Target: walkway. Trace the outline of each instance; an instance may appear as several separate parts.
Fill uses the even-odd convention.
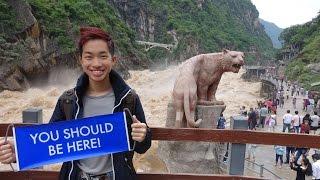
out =
[[[275,165],[275,154],[274,147],[269,145],[258,145],[258,147],[256,151],[256,158],[255,162],[259,164],[264,164],[264,167],[270,170],[281,177],[288,180],[295,179],[296,175],[296,172],[290,169],[289,164],[283,164],[282,168],[277,167],[273,166]],[[293,108],[292,101],[292,97],[289,97],[289,99],[285,101],[284,107],[282,108],[278,107],[277,112],[277,121],[276,132],[282,132],[283,125],[282,118],[286,112],[288,110],[292,111],[289,113],[294,114],[295,109]],[[305,111],[302,111],[303,103],[303,98],[300,94],[300,96],[297,96],[297,110],[299,111],[299,115],[305,115]],[[276,178],[272,177],[270,173],[264,173],[264,177],[270,179],[274,179]],[[260,128],[256,129],[259,131],[259,130],[266,131],[269,129],[266,127],[264,129]],[[314,150],[310,150],[310,154],[314,154]],[[255,171],[256,169],[259,173],[259,168],[255,166]],[[307,177],[306,179],[311,179],[311,177]],[[284,162],[286,159],[284,155],[284,157]],[[312,162],[311,158],[308,159]],[[246,164],[247,166],[252,164]],[[285,86],[285,90],[287,89]],[[250,174],[248,170],[247,172]],[[251,175],[255,175],[257,174],[253,174]]]

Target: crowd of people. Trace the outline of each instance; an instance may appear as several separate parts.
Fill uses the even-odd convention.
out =
[[[318,116],[320,108],[320,103],[318,95],[312,92],[309,92],[302,87],[300,87],[296,84],[292,84],[282,81],[284,82],[279,82],[279,88],[274,93],[273,98],[267,99],[264,101],[257,101],[257,107],[250,107],[248,112],[245,106],[240,107],[240,114],[246,117],[248,124],[248,129],[254,131],[258,129],[261,130],[265,130],[271,132],[275,132],[277,125],[283,132],[292,133],[298,133],[319,135],[318,131],[320,124],[320,117]],[[312,156],[312,160],[315,162],[311,164],[311,162],[308,158],[312,153],[309,148],[303,148],[287,147],[279,145],[274,145],[275,157],[275,167],[283,168],[283,164],[288,164],[291,169],[297,172],[296,179],[305,179],[305,176],[313,176],[314,179],[320,179],[320,151],[316,149]],[[248,153],[247,159],[255,161],[255,152],[258,147],[256,144],[249,144],[247,149]],[[284,115],[280,117],[280,113],[277,117],[277,109],[279,112],[279,108],[286,110]],[[285,103],[289,105],[288,107],[284,107]],[[282,129],[280,126],[280,121],[282,121]],[[290,105],[292,103],[292,108]],[[296,103],[301,103],[300,105]],[[298,108],[302,106],[302,108]]]

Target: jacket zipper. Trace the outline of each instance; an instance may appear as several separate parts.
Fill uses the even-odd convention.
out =
[[[76,101],[77,107],[77,111],[75,117],[75,119],[77,119],[80,109],[79,104],[79,100],[76,90],[75,91],[75,95],[77,100]],[[131,91],[131,88],[120,100],[120,102],[115,106],[114,107],[112,111],[112,113],[114,112],[115,108],[116,108],[120,105],[122,101]],[[112,172],[113,170],[113,180],[115,180],[115,173],[113,161],[113,155],[111,152]],[[74,167],[74,163],[75,162],[71,161],[71,169],[69,174],[68,179],[71,180],[71,175]],[[132,170],[130,166],[129,168]],[[127,158],[126,161],[127,163]]]
[[[131,89],[129,90],[128,91],[120,100],[119,103],[115,106],[114,107],[112,111],[113,114],[114,112],[114,110],[120,105],[122,101],[131,91]],[[113,155],[111,152],[111,158],[112,166],[113,176],[113,180],[115,180],[116,177],[114,168],[113,159]]]
[[[79,99],[77,94],[76,89],[74,89],[76,98],[77,111],[75,117],[75,119],[77,119],[79,112],[80,108],[79,103]],[[74,162],[72,159],[71,164],[71,169],[69,174],[68,179],[71,180],[71,176],[74,166]]]
[[[126,157],[125,156],[125,160],[127,164],[127,166],[132,172],[133,170],[129,164],[128,162],[128,158]]]

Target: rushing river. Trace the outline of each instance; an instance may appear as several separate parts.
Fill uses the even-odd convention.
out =
[[[148,70],[140,71],[130,71],[132,77],[126,81],[140,96],[144,108],[148,126],[159,126],[163,127],[165,124],[167,105],[171,98],[171,94],[175,78],[178,72],[178,66],[172,66],[165,70],[152,71]],[[44,122],[48,122],[58,97],[62,94],[64,90],[73,86],[73,84],[65,86],[50,86],[39,88],[32,88],[23,92],[9,91],[4,91],[0,93],[0,123],[8,123],[12,122],[17,123],[22,122],[22,111],[28,108],[34,107],[43,109],[43,118]],[[245,72],[242,69],[239,74],[231,73],[225,73],[222,78],[217,91],[217,100],[223,100],[227,106],[224,114],[227,118],[239,112],[239,108],[243,105],[247,107],[247,108],[256,106],[256,101],[260,100],[259,93],[261,85],[260,83],[252,82],[246,82],[239,77]],[[135,156],[135,164],[137,171],[154,172],[161,172],[166,171],[164,164],[157,156],[156,150],[157,146],[157,142],[153,142],[152,148],[145,154]],[[44,167],[46,168],[59,170],[59,165]],[[0,169],[9,169],[10,166],[0,165]],[[73,82],[75,82],[76,76],[74,76]]]

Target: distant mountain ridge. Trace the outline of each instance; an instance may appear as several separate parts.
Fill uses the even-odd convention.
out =
[[[283,30],[283,29],[279,27],[275,24],[271,22],[266,21],[262,19],[259,19],[260,23],[264,26],[265,30],[265,31],[271,39],[274,47],[279,49],[280,48],[282,47],[281,43],[278,38],[279,38],[280,35]]]

